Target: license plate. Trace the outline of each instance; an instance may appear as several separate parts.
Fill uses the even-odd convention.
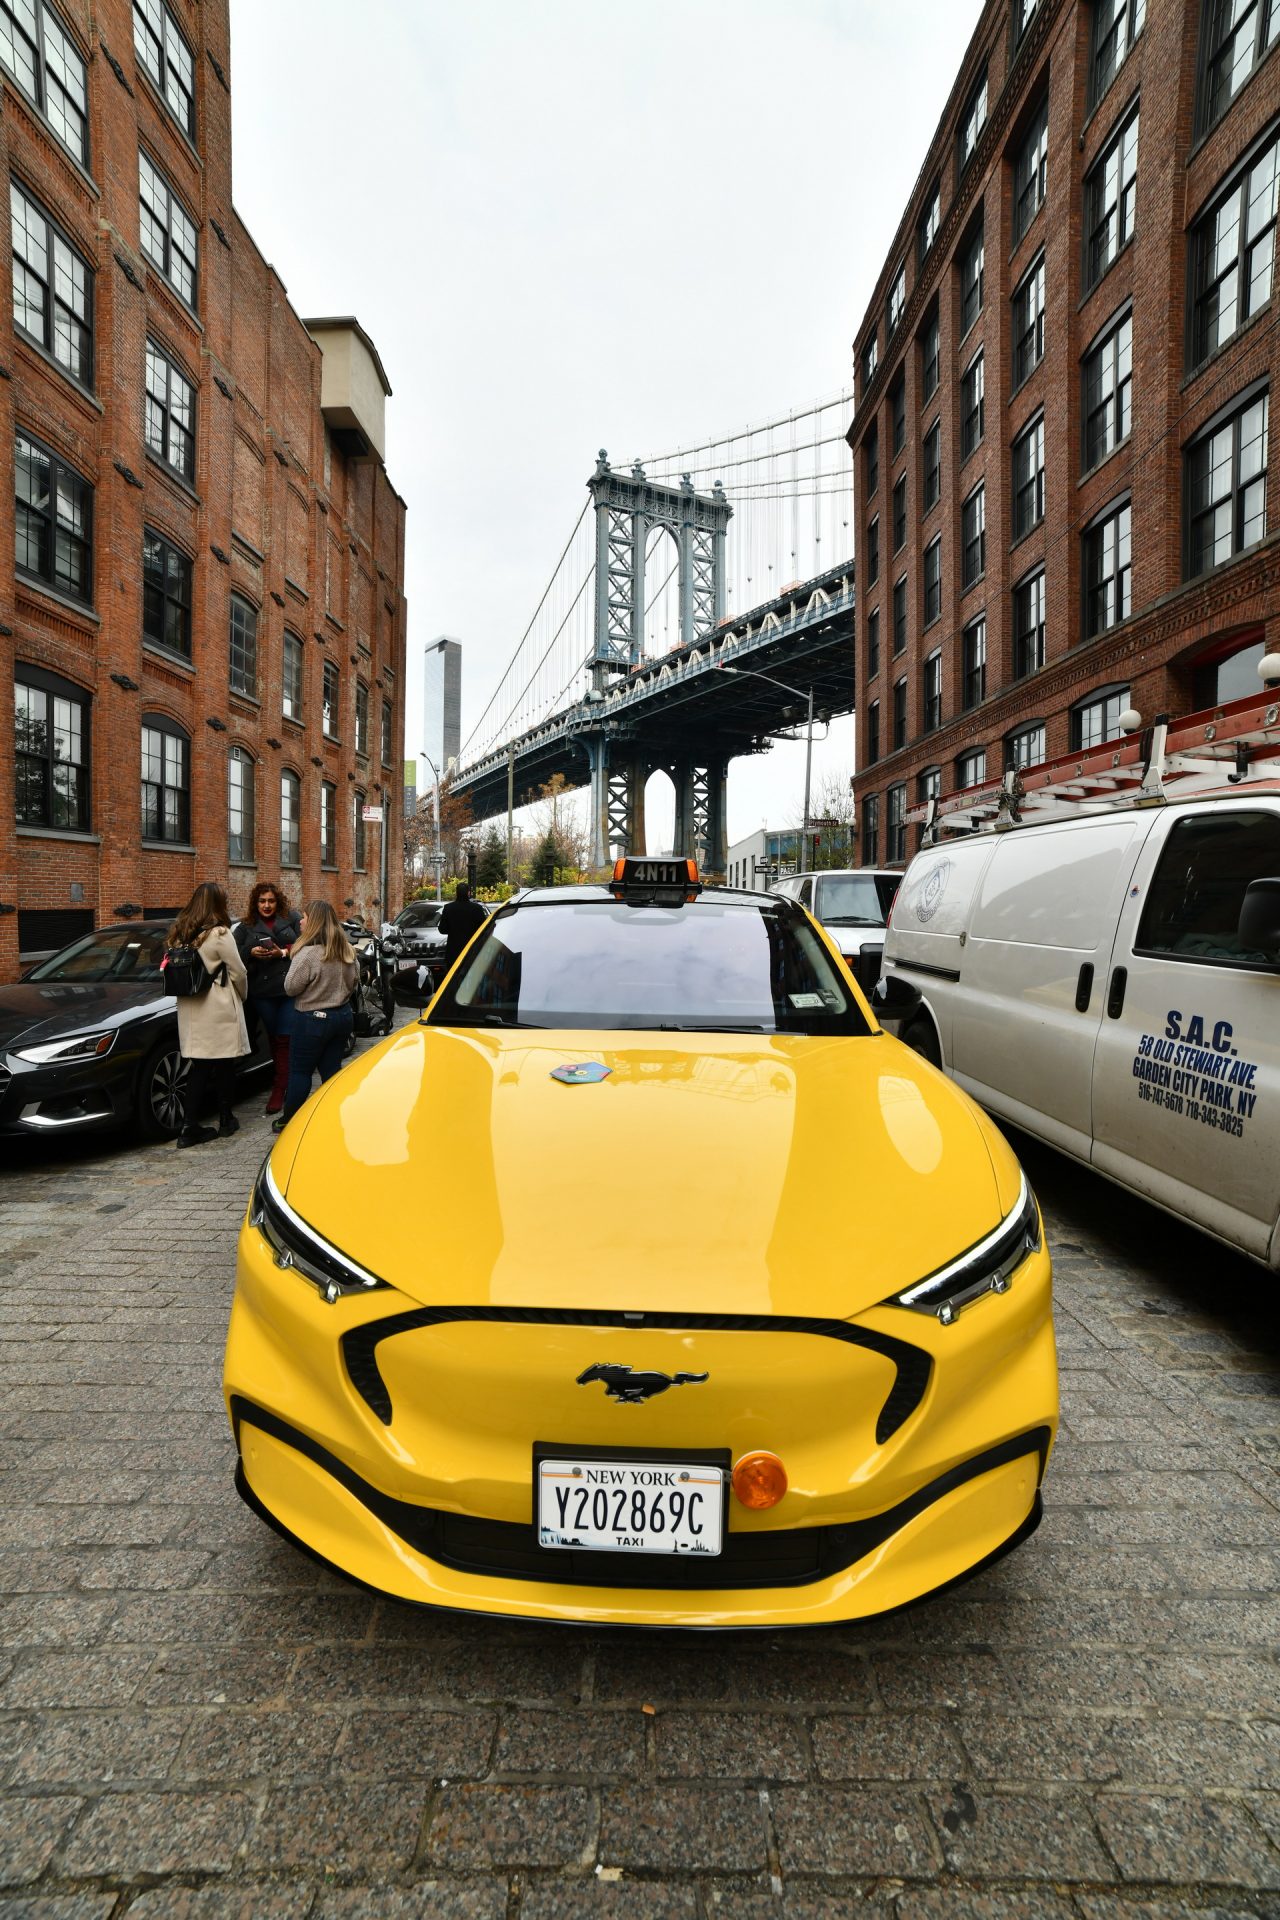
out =
[[[718,1555],[721,1551],[723,1512],[723,1475],[713,1465],[689,1463],[540,1458],[537,1463],[538,1525],[540,1545],[551,1548],[677,1555]]]

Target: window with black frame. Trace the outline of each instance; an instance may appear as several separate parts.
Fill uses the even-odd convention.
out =
[[[139,159],[140,242],[144,254],[190,308],[195,309],[197,294],[198,244],[195,223],[172,189],[164,175],[140,148]]]
[[[1018,391],[1043,359],[1045,342],[1045,260],[1042,252],[1014,291],[1012,302],[1013,363],[1013,390]]]
[[[1275,957],[1242,945],[1237,928],[1246,890],[1254,880],[1280,877],[1280,817],[1271,812],[1243,808],[1187,817],[1173,825],[1150,884],[1135,943],[1136,951],[1155,957],[1272,971]]]
[[[1132,314],[1128,311],[1111,325],[1084,357],[1084,426],[1083,441],[1084,467],[1087,472],[1108,458],[1129,435],[1131,428],[1132,384]]]
[[[891,338],[900,323],[906,302],[906,289],[905,262],[899,266],[890,288],[886,309],[886,336]]]
[[[880,801],[879,795],[867,795],[862,800],[861,857],[864,865],[877,866],[880,857],[879,848]]]
[[[381,758],[383,766],[390,766],[392,762],[393,738],[393,710],[391,701],[383,700],[381,712]]]
[[[1280,0],[1206,0],[1200,47],[1200,70],[1198,132],[1203,133],[1215,124],[1263,59],[1280,43]]]
[[[189,557],[152,529],[145,527],[143,539],[143,638],[145,642],[167,649],[187,660],[191,658],[192,563]]]
[[[904,781],[888,788],[886,798],[886,857],[890,863],[904,862],[907,856],[906,835],[906,785]]]
[[[1046,598],[1045,575],[1042,568],[1019,584],[1014,590],[1014,633],[1013,666],[1015,678],[1023,678],[1044,668],[1046,652]]]
[[[89,165],[87,64],[49,0],[0,0],[0,61],[30,100],[37,106],[62,145],[83,167]]]
[[[900,372],[890,389],[891,438],[892,456],[896,457],[902,450],[905,443],[906,423],[905,378]]]
[[[1098,283],[1133,236],[1135,210],[1139,127],[1139,112],[1136,104],[1086,177],[1084,190],[1086,247],[1085,278],[1087,290]]]
[[[251,864],[254,859],[255,827],[255,764],[251,755],[242,747],[233,746],[228,753],[228,860],[234,864]]]
[[[907,682],[904,675],[894,683],[892,694],[892,751],[898,751],[907,744]]]
[[[85,690],[48,671],[19,663],[15,669],[15,818],[17,826],[87,833],[90,825],[90,696]]]
[[[1036,722],[1022,728],[1008,736],[1006,743],[1009,763],[1019,770],[1025,770],[1043,763],[1046,757],[1046,731],[1043,722]]]
[[[335,782],[321,781],[320,839],[321,866],[332,869],[337,865],[336,836],[337,789]]]
[[[1098,690],[1072,708],[1070,718],[1071,751],[1083,752],[1123,736],[1120,718],[1129,706],[1130,688],[1125,685]]]
[[[133,16],[135,52],[142,67],[185,133],[194,141],[196,131],[194,62],[192,53],[171,10],[159,0],[133,0]]]
[[[1186,450],[1184,487],[1186,500],[1188,577],[1194,578],[1226,562],[1263,538],[1266,531],[1266,483],[1268,452],[1268,393],[1263,389],[1205,428]]]
[[[326,737],[337,738],[339,726],[340,675],[338,665],[330,660],[325,660],[323,668],[322,701],[322,731]]]
[[[301,779],[289,769],[281,772],[280,789],[280,865],[286,868],[300,867]]]
[[[965,370],[961,386],[961,460],[967,460],[982,441],[985,431],[985,370],[984,353],[980,350]]]
[[[92,486],[50,449],[20,431],[15,434],[15,564],[18,572],[86,604],[92,603]]]
[[[921,822],[918,831],[917,845],[923,845],[925,832],[930,808],[935,808],[941,797],[942,774],[940,767],[931,767],[922,771],[918,780],[918,796],[920,804],[926,809],[926,820]]]
[[[1043,520],[1045,508],[1045,464],[1043,415],[1038,415],[1016,440],[1013,447],[1014,539],[1023,537]]]
[[[257,647],[258,609],[234,593],[230,599],[229,620],[229,679],[231,690],[256,698],[257,690]]]
[[[927,733],[937,730],[942,725],[942,668],[941,651],[937,648],[925,658],[922,667],[922,732]]]
[[[942,458],[941,435],[941,422],[939,417],[932,424],[924,436],[922,452],[922,492],[921,511],[922,517],[926,516],[941,498],[941,468]]]
[[[1089,82],[1089,105],[1091,110],[1100,102],[1143,28],[1147,0],[1095,0],[1092,25]]]
[[[892,651],[895,656],[904,651],[907,641],[907,580],[904,574],[895,583],[893,589],[893,630]]]
[[[986,697],[987,635],[985,615],[981,615],[963,630],[961,645],[961,686],[963,707],[967,712],[978,706]]]
[[[1234,174],[1228,186],[1194,223],[1188,253],[1191,290],[1190,364],[1197,367],[1269,303],[1273,287],[1278,207],[1280,203],[1280,134],[1273,127],[1262,147]]]
[[[877,607],[870,610],[867,617],[866,642],[866,675],[869,681],[878,675],[880,666],[880,609]]]
[[[1083,537],[1083,566],[1085,590],[1085,638],[1091,638],[1128,618],[1132,611],[1131,567],[1132,563],[1131,503],[1126,499],[1108,508],[1086,531]]]
[[[165,715],[144,716],[141,732],[141,801],[143,841],[184,844],[190,843],[190,741],[184,730]]]
[[[195,479],[195,387],[154,340],[148,338],[146,345],[145,437],[148,450],[190,483]]]
[[[962,504],[962,583],[965,590],[978,581],[986,571],[985,485],[980,484]]]
[[[13,325],[47,352],[74,379],[91,389],[94,381],[93,269],[59,227],[15,180],[10,180],[13,299]]]
[[[985,69],[971,90],[962,115],[957,136],[957,172],[962,175],[973,157],[986,122],[988,107],[988,84],[987,73]]]
[[[935,304],[926,320],[920,336],[921,379],[922,383],[921,400],[926,404],[937,390],[940,379],[940,323],[938,310]]]
[[[878,338],[874,333],[864,346],[862,354],[862,379],[864,391],[873,381],[878,365]]]
[[[868,524],[866,540],[866,553],[863,570],[867,589],[874,586],[878,578],[880,561],[879,516],[875,515]]]
[[[1014,239],[1016,244],[1023,238],[1044,201],[1047,187],[1048,97],[1041,102],[1017,152],[1014,163]]]
[[[939,535],[926,547],[923,558],[923,604],[924,610],[923,623],[926,628],[941,616],[942,604],[941,557],[941,536]]]
[[[303,715],[304,669],[304,646],[300,638],[286,629],[283,638],[282,661],[282,713],[284,718],[300,722]]]
[[[958,791],[979,785],[986,780],[986,753],[984,749],[970,749],[958,756],[956,763],[956,784]]]
[[[355,704],[355,750],[357,755],[367,759],[369,752],[369,689],[366,683],[358,680],[356,685]]]
[[[893,513],[892,526],[893,548],[895,555],[905,543],[907,531],[907,478],[904,472],[895,484],[893,492]]]
[[[961,252],[959,263],[961,306],[960,331],[962,337],[968,332],[982,311],[984,298],[985,246],[983,230],[980,224],[966,241]]]
[[[880,758],[881,748],[881,713],[879,699],[869,703],[867,714],[866,739],[866,760],[868,765],[873,764]]]
[[[364,871],[366,863],[366,831],[364,817],[364,809],[367,803],[367,794],[357,788],[353,795],[353,868],[357,871]]]
[[[863,454],[866,495],[869,499],[877,491],[879,476],[879,439],[877,427],[874,423],[863,440]]]
[[[923,264],[937,237],[940,225],[940,180],[935,180],[931,193],[920,216],[917,227],[917,257],[919,266]]]

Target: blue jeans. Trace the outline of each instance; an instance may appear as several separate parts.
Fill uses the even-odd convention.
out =
[[[260,1023],[269,1041],[288,1038],[291,1031],[294,1008],[293,1003],[287,996],[261,998],[249,995],[246,1010],[250,1024],[250,1036],[252,1041],[252,1024],[255,1019]]]
[[[352,1030],[353,1018],[350,1006],[345,1004],[339,1007],[318,1012],[308,1012],[294,1007],[290,1043],[289,1074],[282,1118],[287,1122],[302,1106],[310,1094],[313,1073],[318,1069],[322,1083],[332,1077],[341,1066],[346,1044]]]

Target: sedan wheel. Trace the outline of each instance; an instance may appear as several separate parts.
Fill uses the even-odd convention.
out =
[[[146,1138],[153,1139],[171,1138],[181,1131],[185,1119],[186,1093],[189,1066],[175,1044],[155,1050],[145,1064],[140,1078],[138,1102],[140,1128]]]

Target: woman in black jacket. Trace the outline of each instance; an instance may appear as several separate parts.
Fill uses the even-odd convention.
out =
[[[235,939],[248,973],[247,1013],[251,1025],[255,1016],[270,1040],[274,1067],[273,1085],[266,1110],[269,1115],[282,1109],[289,1068],[289,1033],[293,1010],[284,985],[292,946],[301,934],[298,916],[291,912],[282,889],[274,883],[258,882],[251,891],[245,915],[235,930]]]

